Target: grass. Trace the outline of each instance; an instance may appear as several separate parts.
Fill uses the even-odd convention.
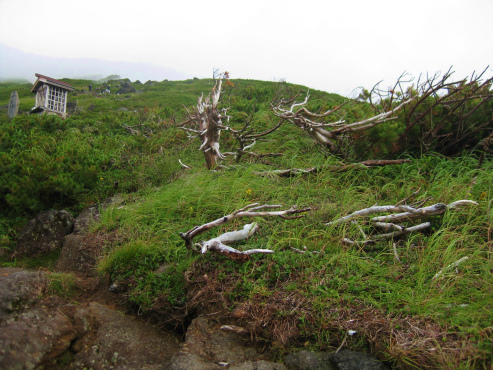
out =
[[[66,273],[49,273],[47,277],[49,281],[48,289],[47,290],[47,294],[54,295],[64,298],[68,298],[72,297],[76,290],[76,278],[72,274]]]
[[[258,161],[247,159],[237,165],[232,158],[225,161],[227,169],[206,172],[198,144],[171,124],[184,116],[183,103],[191,109],[199,93],[210,91],[211,80],[164,81],[150,85],[134,85],[143,92],[121,96],[87,93],[88,80],[69,80],[75,88],[80,111],[65,121],[52,117],[27,118],[22,116],[8,122],[0,117],[3,132],[0,136],[0,174],[0,205],[10,213],[0,218],[0,244],[12,249],[18,225],[41,208],[55,205],[76,212],[117,193],[125,200],[105,211],[93,232],[109,235],[97,268],[99,276],[125,288],[127,299],[142,310],[161,315],[164,321],[181,327],[196,314],[206,312],[221,321],[237,308],[246,314],[237,324],[248,327],[256,339],[265,341],[280,352],[297,346],[335,350],[343,343],[348,348],[368,350],[401,368],[486,369],[492,364],[491,344],[493,315],[492,273],[493,165],[491,158],[478,170],[475,155],[447,159],[437,153],[414,159],[402,165],[334,173],[329,171],[284,178],[275,175],[259,176],[256,172],[284,168],[298,168],[341,164],[338,158],[325,156],[303,132],[287,124],[255,146],[257,153],[284,152],[283,156]],[[342,245],[341,238],[359,239],[362,233],[354,224],[330,226],[324,224],[371,205],[393,205],[419,190],[415,200],[429,199],[427,204],[448,203],[461,199],[475,200],[479,205],[464,207],[432,218],[430,230],[366,246]],[[258,234],[236,247],[240,249],[263,248],[275,250],[273,255],[255,255],[242,264],[212,253],[201,255],[187,249],[179,234],[255,202],[313,208],[300,219],[238,219],[202,234],[200,239],[208,239],[256,220],[261,225]],[[273,83],[233,79],[236,88],[222,95],[232,107],[233,123],[241,126],[242,118],[256,106],[253,120],[259,129],[269,127],[275,119],[268,111],[269,98],[277,87]],[[56,255],[43,260],[1,260],[2,265],[53,269]],[[340,97],[312,91],[312,111],[340,103]],[[69,296],[72,288],[70,276],[53,275],[52,291]],[[232,150],[235,140],[225,131],[220,142],[224,151]],[[8,103],[10,85],[0,85],[0,106]],[[28,86],[22,85],[21,104],[30,104]],[[125,130],[124,124],[143,130],[135,136]],[[367,234],[374,232],[365,220],[358,221]],[[179,165],[178,158],[192,168],[187,170]],[[306,249],[303,255],[291,248]],[[358,333],[349,337],[348,329]]]
[[[474,158],[466,157],[454,161],[433,157],[400,166],[336,174],[328,172],[286,179],[255,176],[256,166],[216,173],[199,169],[182,171],[176,180],[147,194],[144,201],[131,204],[124,208],[110,210],[111,218],[103,222],[131,236],[129,243],[107,254],[99,266],[99,273],[128,284],[130,300],[144,309],[172,315],[178,321],[183,320],[186,312],[220,306],[223,316],[236,307],[246,310],[251,317],[244,322],[259,338],[271,341],[279,347],[307,342],[318,348],[337,348],[348,329],[354,330],[361,334],[346,339],[346,346],[381,351],[391,360],[403,367],[408,363],[443,368],[454,368],[458,350],[469,368],[485,366],[491,361],[490,340],[493,306],[491,257],[491,201],[492,188],[491,161],[481,170],[476,170]],[[447,203],[466,198],[478,200],[479,206],[461,208],[433,218],[432,230],[395,241],[400,262],[395,258],[392,241],[384,241],[372,246],[343,246],[340,239],[356,231],[343,226],[327,227],[324,223],[359,209],[376,204],[394,204],[414,192],[421,187],[420,199],[433,196],[433,203]],[[275,250],[274,255],[256,255],[242,265],[211,253],[200,256],[186,249],[178,233],[220,217],[252,202],[272,204],[311,206],[314,210],[299,220],[261,219],[261,231],[242,248],[266,248]],[[204,239],[238,228],[249,221],[240,219],[204,234]],[[293,252],[289,247],[303,248],[319,254]],[[455,268],[445,268],[464,257],[470,258]],[[170,265],[165,274],[154,273],[160,265]],[[433,278],[442,269],[441,277]]]

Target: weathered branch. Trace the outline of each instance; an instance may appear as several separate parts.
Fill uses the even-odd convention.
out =
[[[426,222],[421,224],[406,228],[402,227],[398,227],[395,231],[391,233],[374,235],[369,239],[361,241],[355,241],[351,239],[347,238],[342,239],[342,244],[357,245],[363,245],[372,244],[380,240],[389,239],[411,233],[416,231],[420,231],[430,227],[431,226],[430,222]]]
[[[354,133],[360,131],[365,131],[381,123],[396,119],[395,115],[399,111],[406,105],[415,99],[404,94],[400,94],[399,101],[394,104],[393,97],[386,105],[386,109],[372,117],[356,122],[348,123],[344,120],[338,120],[334,122],[325,122],[324,120],[331,115],[342,108],[347,102],[325,112],[320,114],[309,111],[306,107],[309,97],[309,92],[307,92],[305,98],[302,102],[295,101],[299,93],[293,98],[286,100],[281,100],[271,103],[271,108],[276,116],[297,126],[309,134],[316,142],[320,144],[331,153],[336,154],[342,154],[341,149],[343,137],[342,134]]]
[[[254,173],[261,176],[266,176],[272,174],[282,177],[290,177],[299,175],[303,174],[307,174],[316,173],[328,170],[336,173],[340,172],[344,172],[353,169],[365,169],[378,166],[394,165],[406,163],[411,162],[411,160],[405,159],[399,160],[370,160],[341,166],[329,165],[299,169],[296,168],[283,170],[275,170],[259,172]]]
[[[311,210],[311,208],[298,209],[296,205],[292,206],[290,209],[277,211],[268,211],[266,210],[280,208],[280,205],[259,205],[259,203],[253,203],[234,212],[203,225],[197,226],[184,233],[179,233],[188,248],[193,249],[193,238],[215,227],[217,227],[237,218],[248,217],[264,217],[277,216],[286,219],[290,219],[302,217],[300,214]],[[209,250],[225,255],[232,258],[244,258],[249,255],[255,253],[274,253],[271,250],[259,249],[240,251],[230,247],[227,244],[247,239],[251,236],[258,230],[258,225],[255,223],[245,225],[243,229],[222,234],[215,238],[199,243],[201,253],[205,253]]]
[[[417,209],[416,212],[406,212],[392,215],[375,217],[370,221],[379,222],[383,222],[400,223],[406,221],[411,221],[432,216],[437,215],[443,214],[448,209],[455,209],[463,205],[470,204],[475,205],[479,204],[470,200],[461,200],[451,203],[448,205],[442,203],[438,203],[434,205],[422,208]]]
[[[398,223],[413,221],[445,213],[446,210],[458,208],[465,205],[477,205],[476,202],[468,200],[460,200],[451,203],[448,205],[440,203],[427,207],[421,208],[416,208],[406,205],[401,205],[375,206],[357,211],[326,224],[332,226],[342,224],[350,221],[356,224],[363,235],[364,241],[357,241],[347,238],[342,239],[343,244],[358,245],[364,245],[374,243],[380,240],[389,239],[429,228],[431,224],[427,222],[412,226],[406,227]],[[356,220],[362,217],[378,213],[392,213],[404,211],[405,212],[383,216],[374,217],[368,222],[371,227],[378,228],[388,232],[383,234],[372,235],[368,237],[366,235],[359,225]]]

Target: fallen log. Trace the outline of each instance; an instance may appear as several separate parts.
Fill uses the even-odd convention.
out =
[[[257,223],[246,224],[242,229],[224,233],[215,238],[195,244],[193,244],[193,238],[215,227],[220,226],[237,218],[248,217],[264,217],[277,216],[286,219],[292,219],[302,217],[300,214],[311,210],[311,208],[298,209],[296,205],[286,210],[268,211],[266,210],[280,208],[282,205],[259,205],[259,203],[254,203],[235,211],[232,213],[205,224],[193,228],[184,233],[179,233],[188,248],[195,250],[203,254],[208,251],[212,251],[223,255],[229,258],[242,261],[248,259],[251,254],[260,253],[274,253],[274,251],[266,249],[253,249],[244,251],[240,251],[227,245],[236,242],[246,240],[256,233],[259,227]]]

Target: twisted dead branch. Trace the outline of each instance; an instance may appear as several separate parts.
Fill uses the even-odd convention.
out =
[[[381,166],[391,165],[395,165],[412,162],[411,160],[405,159],[398,160],[370,160],[357,163],[350,164],[338,166],[334,165],[327,165],[315,167],[311,167],[302,169],[295,168],[283,170],[276,170],[257,172],[254,174],[261,176],[267,176],[273,174],[282,177],[291,177],[303,174],[308,174],[317,173],[328,170],[335,173],[348,171],[354,169],[364,169]]]
[[[395,115],[399,111],[414,99],[405,94],[400,95],[396,103],[392,102],[385,111],[378,113],[371,117],[357,122],[349,123],[342,119],[332,122],[326,122],[325,120],[350,102],[349,101],[339,105],[322,113],[316,113],[309,111],[306,107],[310,95],[307,91],[305,98],[302,102],[296,101],[301,92],[289,99],[281,99],[271,104],[271,108],[276,116],[293,124],[309,134],[313,139],[330,153],[335,154],[345,155],[343,148],[343,139],[348,134],[367,130],[381,123],[396,119]]]
[[[253,203],[235,211],[232,213],[205,224],[195,227],[184,233],[179,233],[188,248],[197,251],[203,254],[210,250],[236,260],[247,260],[251,254],[260,253],[274,253],[274,251],[266,249],[253,249],[244,251],[240,251],[229,246],[229,244],[248,239],[258,231],[258,223],[253,223],[245,225],[243,229],[222,234],[215,238],[195,244],[193,244],[193,238],[215,227],[217,227],[238,218],[249,217],[268,217],[275,216],[287,219],[293,219],[303,217],[301,214],[311,210],[311,208],[298,209],[296,205],[286,210],[272,211],[266,211],[272,209],[281,208],[281,205],[259,205],[259,203]]]
[[[349,215],[340,218],[336,220],[325,224],[327,226],[334,226],[349,222],[355,223],[357,219],[370,215],[378,213],[395,213],[390,215],[373,217],[367,222],[372,228],[382,230],[388,233],[373,235],[369,237],[363,232],[364,240],[357,241],[347,238],[342,239],[343,244],[358,245],[362,245],[371,244],[381,240],[390,239],[418,231],[421,231],[430,227],[432,223],[426,222],[411,226],[398,225],[403,222],[410,222],[428,218],[432,216],[444,214],[448,210],[455,209],[465,205],[479,205],[475,202],[470,200],[458,200],[447,205],[442,203],[438,203],[431,206],[421,208],[417,208],[407,205],[398,205],[374,206],[354,212]]]

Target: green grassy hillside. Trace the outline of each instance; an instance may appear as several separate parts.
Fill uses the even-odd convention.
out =
[[[224,160],[225,169],[206,171],[198,140],[191,139],[175,125],[186,118],[185,105],[191,111],[201,93],[207,94],[212,87],[211,79],[133,83],[136,93],[115,95],[120,81],[110,81],[111,95],[99,95],[100,84],[83,80],[65,80],[76,88],[69,101],[77,103],[77,110],[67,119],[21,115],[9,122],[4,109],[0,113],[0,230],[2,247],[12,250],[20,225],[41,210],[63,207],[77,214],[84,208],[118,194],[121,202],[103,212],[102,223],[94,226],[93,232],[106,234],[97,271],[101,277],[124,288],[130,303],[178,327],[200,312],[212,313],[219,321],[234,311],[245,313],[238,323],[252,331],[253,337],[282,352],[290,347],[337,349],[340,345],[373,352],[399,368],[487,369],[492,365],[493,279],[492,241],[493,161],[487,157],[478,167],[479,157],[473,152],[450,158],[434,153],[422,156],[407,151],[393,156],[412,160],[403,165],[335,171],[328,167],[347,164],[349,160],[329,155],[297,127],[287,124],[255,145],[255,153],[281,152],[280,157],[248,157],[237,163],[232,156]],[[187,249],[180,234],[253,203],[312,208],[299,219],[285,219],[277,217],[238,219],[207,231],[197,241],[242,228],[245,223],[259,222],[259,232],[235,248],[242,249],[262,248],[273,250],[274,254],[256,254],[242,263],[211,252],[203,254]],[[329,222],[373,205],[394,205],[408,198],[408,203],[445,204],[465,199],[477,202],[430,218],[431,226],[424,231],[371,244],[344,245],[342,238],[357,240],[376,233],[368,217],[359,218],[357,224],[325,225]],[[268,107],[280,84],[260,81],[235,80],[223,90],[222,105],[230,108],[231,126],[238,128],[249,119],[256,131],[270,128],[278,121]],[[398,122],[392,122],[358,139],[363,149],[355,152],[354,160],[392,158],[384,149]],[[22,111],[27,111],[35,104],[28,85],[0,84],[0,106],[6,105],[14,87],[19,93]],[[322,112],[347,100],[343,97],[312,90],[308,109]],[[338,118],[361,119],[372,112],[366,103],[354,103],[338,113]],[[318,173],[281,177],[259,171],[320,166]],[[220,136],[222,151],[233,151],[236,144],[229,131]],[[39,261],[4,259],[3,264],[20,266],[39,266]],[[304,87],[285,85],[287,95]],[[89,83],[93,83],[93,92],[86,91]],[[179,160],[191,168],[181,167]]]

